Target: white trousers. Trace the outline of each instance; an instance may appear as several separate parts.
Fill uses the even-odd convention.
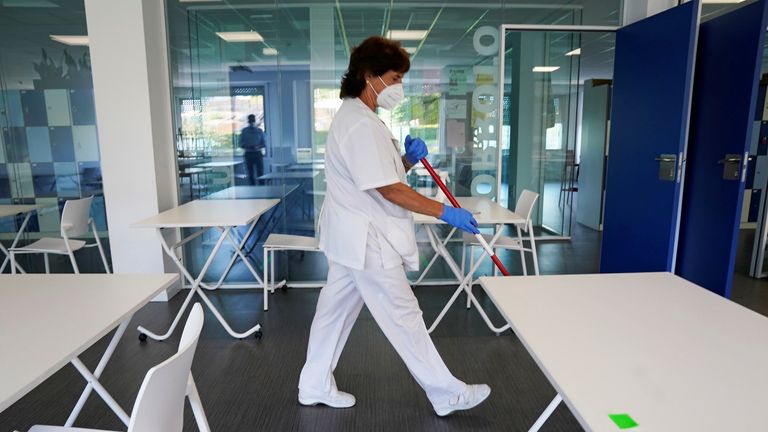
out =
[[[373,317],[404,362],[411,373],[433,404],[467,390],[466,384],[452,375],[437,351],[428,333],[416,298],[409,284],[402,266],[389,269],[382,269],[378,244],[373,233],[369,233],[365,264],[365,270],[355,270],[329,260],[329,267],[327,283],[320,293],[315,316],[311,328],[306,362],[300,375],[299,388],[308,392],[326,394],[337,389],[333,374],[346,341],[363,305],[367,306]]]

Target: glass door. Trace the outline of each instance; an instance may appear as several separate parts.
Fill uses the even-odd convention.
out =
[[[572,221],[578,201],[578,181],[580,174],[580,101],[583,81],[591,79],[608,79],[612,76],[614,37],[612,27],[556,26],[502,26],[503,39],[501,68],[503,66],[503,115],[501,119],[501,174],[499,178],[499,201],[513,210],[518,196],[525,189],[541,194],[534,215],[534,225],[540,235],[569,238],[572,231]]]

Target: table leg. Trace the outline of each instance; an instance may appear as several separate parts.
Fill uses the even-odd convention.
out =
[[[222,274],[220,278],[215,285],[211,286],[203,282],[200,283],[200,286],[208,290],[214,290],[220,288],[224,281],[224,280],[233,267],[238,255],[237,253],[233,253],[227,266]],[[259,219],[255,219],[250,225],[249,228],[239,244],[238,245],[236,241],[234,244],[236,250],[242,250],[250,237]]]
[[[86,368],[78,358],[73,359],[71,362],[74,366],[88,382],[73,410],[65,423],[65,427],[72,427],[92,391],[95,390],[110,407],[113,411],[127,427],[130,418],[114,399],[109,394],[98,381],[106,366],[114,352],[117,345],[124,333],[130,321],[130,318],[120,324],[112,338],[106,350],[102,356],[93,374]]]
[[[218,310],[209,299],[203,290],[198,289],[197,293],[202,298],[206,305],[211,311],[225,330],[234,338],[244,339],[255,333],[257,338],[261,338],[260,323],[254,326],[245,332],[239,333],[235,332],[222,316]]]
[[[445,246],[439,241],[431,226],[426,226],[430,240],[436,250],[444,259],[451,270],[460,282],[457,288],[452,296],[428,330],[430,334],[440,322],[461,293],[465,292],[470,300],[475,306],[488,327],[498,335],[502,332],[510,328],[509,323],[501,327],[495,327],[471,291],[471,287],[472,277],[481,264],[482,260],[478,260],[469,270],[469,273],[465,276],[461,274],[461,270],[453,259]],[[491,248],[501,235],[503,230],[497,230],[494,236],[488,244]]]
[[[263,249],[263,261],[262,265],[263,275],[263,310],[266,311],[268,310],[268,297],[269,293],[267,283],[269,280],[269,269],[268,264],[269,250],[266,246]]]
[[[435,249],[435,253],[430,261],[416,281],[411,283],[411,286],[415,286],[420,284],[426,276],[428,272],[432,266],[440,255]],[[452,228],[448,235],[444,241],[442,241],[443,246],[447,245],[448,241],[452,238],[457,228]],[[433,244],[433,250],[435,247]]]
[[[161,228],[157,228],[156,232],[160,240],[162,248],[165,252],[174,262],[187,280],[191,285],[190,292],[184,302],[166,333],[162,335],[158,335],[148,330],[142,326],[137,327],[140,333],[140,339],[143,340],[148,336],[155,340],[165,340],[172,334],[195,293],[201,293],[199,284],[204,277],[214,258],[228,234],[229,227],[222,233],[197,278],[193,278],[169,246],[162,233]]]
[[[205,413],[203,409],[202,403],[191,373],[190,373],[187,386],[187,394],[198,428],[199,432],[210,432],[210,427]]]
[[[239,245],[238,243],[230,231],[228,234],[228,238],[233,246],[235,246],[235,256],[239,256],[256,280],[261,286],[265,286],[265,281],[262,280],[260,276],[256,270],[250,262],[245,255],[242,250],[247,239],[246,237]]]
[[[27,212],[27,213],[12,243],[10,248],[12,249],[16,247],[19,241],[27,226],[33,212]],[[10,261],[9,251],[0,243],[0,250],[5,254],[5,258],[0,268],[0,274],[3,272],[6,266]],[[16,267],[20,273],[25,274],[25,271],[17,261]]]
[[[557,394],[556,396],[550,403],[534,424],[529,430],[529,432],[538,432],[543,425],[548,419],[557,407],[562,401],[561,395]]]

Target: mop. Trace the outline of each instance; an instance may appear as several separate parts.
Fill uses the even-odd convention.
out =
[[[422,165],[426,168],[432,178],[454,207],[461,208],[459,203],[441,180],[439,176],[433,168],[426,158],[422,158],[421,161]],[[509,273],[481,234],[473,234],[483,248],[493,261],[494,263],[504,276],[509,276]]]

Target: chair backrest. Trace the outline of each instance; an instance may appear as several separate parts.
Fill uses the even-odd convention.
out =
[[[183,428],[184,405],[190,371],[199,337],[203,324],[203,313],[201,305],[197,302],[193,307],[185,325],[177,354],[149,370],[139,391],[129,424],[128,432],[152,431],[175,432],[181,432]]]
[[[439,187],[435,183],[434,187],[438,190],[433,200],[443,203],[447,201],[447,197]],[[447,185],[450,181],[448,172],[440,170],[438,172],[440,178],[444,185]]]
[[[70,238],[80,237],[88,233],[91,207],[93,196],[85,198],[66,201],[63,210],[61,220],[61,226],[62,236],[66,231],[66,236]]]
[[[519,215],[525,216],[526,220],[525,224],[522,229],[527,232],[531,219],[534,208],[536,202],[539,197],[539,194],[526,189],[527,190],[523,190],[516,204],[515,213]]]

